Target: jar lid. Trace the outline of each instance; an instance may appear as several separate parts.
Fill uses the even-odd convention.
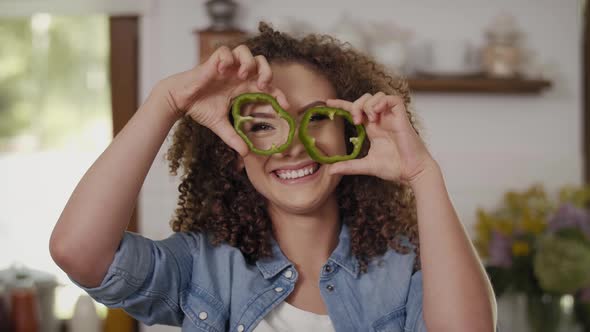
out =
[[[53,287],[58,285],[58,283],[55,276],[49,273],[43,271],[31,269],[21,264],[14,264],[8,269],[0,270],[0,284],[2,284],[9,288],[25,286],[27,283],[31,283],[38,287]]]

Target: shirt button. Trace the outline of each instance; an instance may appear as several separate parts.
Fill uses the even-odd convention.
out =
[[[330,273],[332,271],[332,267],[330,265],[326,265],[325,267],[324,265],[324,270],[326,273]]]
[[[331,284],[328,284],[326,287],[327,290],[331,292],[333,291],[335,287]]]
[[[282,287],[278,287],[274,289],[277,293],[282,292],[284,289]]]
[[[287,270],[284,274],[285,277],[289,279],[291,279],[293,275],[293,272],[291,270]]]
[[[245,329],[244,325],[240,324],[237,328],[237,331],[239,332],[243,332]]]
[[[208,315],[207,312],[203,312],[205,311],[199,313],[199,319],[203,320],[207,319]]]

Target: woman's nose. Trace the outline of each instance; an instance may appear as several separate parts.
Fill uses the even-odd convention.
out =
[[[299,138],[298,131],[299,131],[299,127],[298,125],[296,129],[291,143],[287,149],[282,152],[275,154],[278,157],[298,157],[302,155],[307,153],[305,147],[302,143]]]

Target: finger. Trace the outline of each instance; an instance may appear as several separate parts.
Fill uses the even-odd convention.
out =
[[[358,118],[358,116],[356,120],[353,113],[352,112],[353,103],[345,100],[337,99],[329,99],[327,100],[326,101],[326,106],[330,107],[337,108],[344,110],[350,113],[354,124],[358,124],[363,121],[357,122]]]
[[[405,109],[405,105],[404,100],[400,97],[398,96],[388,95],[383,98],[382,102],[385,107],[383,108],[386,109],[398,109],[400,105],[401,106]]]
[[[390,111],[396,116],[400,116],[407,119],[408,117],[407,113],[406,112],[405,102],[404,101],[401,97],[397,96],[386,96],[384,100],[385,104],[384,110],[385,109]]]
[[[383,100],[383,99],[386,95],[382,92],[378,92],[366,101],[363,107],[364,112],[366,113],[370,121],[376,121],[377,119],[377,114],[375,111],[375,105],[379,102]]]
[[[254,71],[256,66],[256,62],[252,54],[247,46],[243,45],[238,45],[232,52],[234,56],[238,61],[240,65],[238,72],[238,77],[241,79],[246,79],[250,73]]]
[[[343,161],[339,162],[329,165],[328,170],[329,175],[337,175],[335,174],[344,175],[353,175],[357,174],[366,175],[372,175],[372,171],[369,163],[364,159],[352,159],[354,160]]]
[[[183,78],[183,83],[184,87],[183,92],[187,98],[207,85],[212,80],[220,74],[223,74],[225,69],[233,64],[234,60],[233,56],[229,48],[225,46],[221,46],[201,65],[196,66],[192,69],[184,73]]]
[[[218,72],[217,67],[217,63],[214,61],[208,61],[201,65],[197,66],[187,72],[183,73],[182,80],[182,84],[186,88],[182,90],[187,97],[192,95],[204,87],[217,76]]]
[[[353,103],[353,107],[352,111],[353,115],[353,119],[355,120],[355,124],[359,124],[362,122],[363,116],[363,109],[364,105],[372,96],[372,94],[366,93],[358,99]]]
[[[254,57],[257,66],[258,72],[258,76],[257,85],[259,89],[265,91],[268,86],[272,80],[273,76],[271,68],[266,58],[262,54]]]
[[[374,95],[368,100],[366,102],[364,106],[366,107],[364,108],[374,108],[376,104],[383,100],[386,96],[386,94],[382,92],[379,92]]]
[[[235,129],[231,126],[230,122],[226,120],[224,122],[223,120],[214,125],[209,128],[218,136],[229,146],[236,151],[243,157],[249,153],[249,148],[241,137],[236,133]]]
[[[282,108],[284,109],[288,109],[290,107],[290,103],[289,105],[286,95],[280,89],[276,88],[272,88],[272,90],[270,92],[271,95],[277,99],[277,101]]]
[[[325,104],[329,107],[338,108],[343,109],[350,112],[352,109],[352,102],[346,100],[338,99],[327,99]]]
[[[216,65],[219,73],[222,74],[230,67],[234,64],[235,60],[233,55],[230,49],[226,46],[220,46],[211,57],[211,59]]]

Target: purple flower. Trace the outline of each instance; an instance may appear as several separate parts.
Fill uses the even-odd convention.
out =
[[[508,237],[496,231],[492,231],[489,252],[489,265],[494,266],[508,268],[512,266],[512,256],[511,252],[512,240]]]
[[[579,229],[581,231],[590,239],[590,212],[585,209],[579,208],[570,203],[564,203],[559,208],[549,219],[548,224],[548,230],[553,233],[562,229],[569,228]]]

